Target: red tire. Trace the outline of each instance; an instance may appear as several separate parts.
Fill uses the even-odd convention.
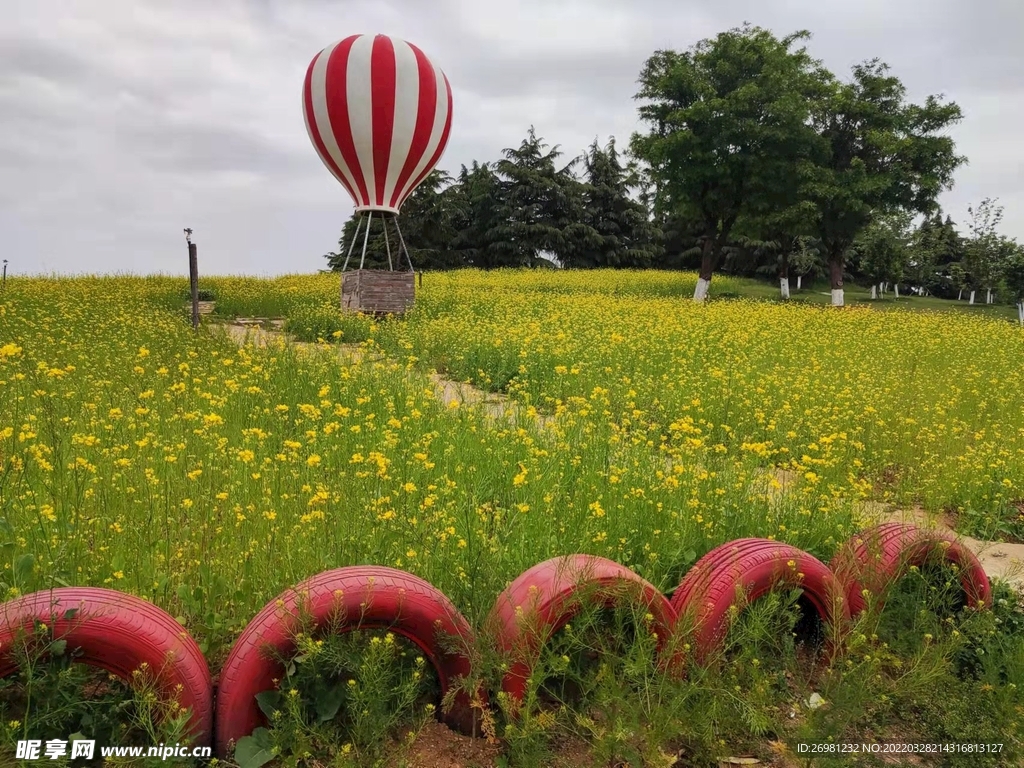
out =
[[[729,628],[728,619],[730,608],[745,596],[747,603],[753,602],[779,587],[800,588],[825,626],[843,627],[849,617],[841,587],[827,566],[806,552],[785,543],[762,539],[741,539],[722,545],[706,554],[688,572],[672,597],[671,604],[679,616],[693,622],[695,657],[698,663],[706,663],[710,656],[721,647]]]
[[[842,585],[852,613],[858,614],[867,608],[867,597],[863,594],[883,595],[885,590],[905,575],[911,566],[920,566],[934,558],[957,565],[960,570],[961,583],[967,600],[972,607],[983,607],[991,604],[991,588],[989,580],[977,556],[958,541],[953,534],[895,522],[874,526],[853,537],[840,547],[830,565]]]
[[[472,630],[453,604],[438,590],[420,578],[393,568],[369,566],[341,568],[323,572],[287,591],[271,602],[249,623],[235,643],[221,671],[216,706],[216,750],[220,757],[229,758],[229,746],[265,722],[255,697],[258,693],[275,688],[275,680],[284,676],[282,667],[263,652],[269,647],[286,656],[294,650],[294,618],[300,605],[318,626],[340,609],[349,619],[341,631],[364,629],[386,629],[409,640],[418,647],[437,672],[443,696],[457,677],[470,675],[470,663],[467,655],[453,650],[438,635],[459,638],[467,648],[475,641]],[[469,696],[461,691],[444,719],[449,725],[465,733],[473,732],[474,718]]]
[[[490,633],[497,640],[499,650],[516,658],[502,680],[502,688],[514,701],[521,701],[526,694],[529,678],[543,645],[578,614],[585,599],[591,606],[610,607],[629,600],[641,604],[654,616],[650,629],[657,634],[659,649],[664,649],[669,643],[676,618],[675,611],[659,590],[625,566],[597,556],[572,555],[554,558],[536,565],[522,574],[500,594],[487,621]]]
[[[48,625],[54,638],[66,640],[68,650],[80,649],[79,662],[98,667],[124,680],[130,680],[134,671],[147,663],[164,693],[172,696],[179,685],[178,703],[191,711],[191,734],[196,746],[208,746],[212,738],[212,685],[208,666],[199,648],[186,630],[173,617],[154,605],[139,598],[113,590],[99,588],[69,587],[37,592],[0,605],[0,678],[9,675],[17,669],[17,663],[10,652],[12,645],[22,631],[31,631],[37,620]]]

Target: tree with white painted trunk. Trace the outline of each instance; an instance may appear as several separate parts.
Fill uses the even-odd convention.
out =
[[[929,213],[935,208],[937,195],[952,184],[953,171],[965,160],[956,154],[953,140],[942,133],[962,117],[958,106],[931,95],[922,106],[905,102],[905,87],[879,60],[873,60],[854,67],[851,82],[834,84],[827,97],[812,106],[813,123],[821,140],[816,161],[808,168],[804,194],[818,206],[817,229],[828,260],[833,305],[843,306],[845,262],[858,235],[879,215],[900,211]]]
[[[814,221],[816,211],[813,203],[801,197],[801,164],[795,163],[790,168],[775,175],[763,187],[760,194],[753,196],[748,206],[748,212],[741,216],[736,226],[737,234],[735,238],[741,247],[752,254],[757,264],[756,273],[778,278],[781,298],[790,299],[790,273],[799,252],[805,248],[805,241],[811,233],[809,223]],[[802,262],[799,266],[800,271],[807,271]]]
[[[744,253],[757,264],[756,273],[776,277],[779,281],[781,298],[787,301],[790,297],[790,279],[789,274],[791,254],[797,246],[797,237],[785,232],[768,232],[768,239],[762,240],[742,235],[736,236],[733,250]]]
[[[658,51],[645,63],[639,81],[640,118],[648,127],[648,132],[633,134],[632,154],[647,163],[664,201],[670,201],[675,212],[700,221],[701,265],[693,300],[704,301],[723,249],[740,215],[764,209],[763,198],[782,175],[791,174],[800,161],[809,156],[815,136],[809,125],[809,106],[817,99],[828,74],[802,48],[794,50],[794,45],[810,36],[804,31],[779,39],[767,30],[747,25],[702,41],[686,52]]]
[[[1017,247],[1015,242],[1000,234],[997,230],[1003,218],[1003,208],[994,199],[986,198],[978,205],[967,208],[971,220],[968,225],[969,235],[965,244],[963,265],[969,280],[972,293],[972,303],[975,291],[985,291],[985,304],[992,304],[993,290],[1002,280],[1008,261],[1014,253]]]
[[[796,289],[801,291],[803,278],[816,279],[824,275],[823,266],[823,253],[820,241],[811,236],[802,236],[797,238],[797,245],[790,257],[790,271],[796,273]],[[813,215],[809,221],[814,220]]]
[[[911,216],[905,212],[899,211],[892,214],[880,216],[860,232],[853,244],[852,264],[860,276],[871,281],[872,299],[877,298],[876,286],[891,281],[896,287],[896,298],[898,298],[898,282],[903,279],[910,253],[911,226]]]
[[[1003,277],[1005,285],[1012,296],[1016,305],[1020,325],[1024,328],[1024,245],[1011,241],[1013,245],[1012,251],[1007,258],[1004,266]]]

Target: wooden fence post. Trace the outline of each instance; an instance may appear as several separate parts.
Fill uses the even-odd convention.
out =
[[[190,227],[184,230],[188,246],[190,287],[192,310],[192,325],[194,330],[198,329],[199,323],[198,288],[198,278],[197,255],[196,244],[192,243],[191,239],[192,231]]]

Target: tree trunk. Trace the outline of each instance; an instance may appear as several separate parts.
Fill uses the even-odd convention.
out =
[[[898,284],[897,282],[895,285],[894,283],[894,297],[895,299],[899,299],[899,295]]]
[[[797,278],[797,290],[801,290],[802,286],[802,275],[798,275]]]
[[[839,307],[844,306],[843,272],[844,270],[844,260],[842,256],[832,256],[829,260],[830,279],[832,300],[832,305]]]
[[[975,290],[971,290],[970,293],[969,299],[969,303],[970,305],[974,305],[975,301]]]
[[[1018,310],[1019,320],[1021,327],[1024,327],[1024,301],[1022,301],[1017,305]]]
[[[963,289],[960,289],[958,295],[958,301],[962,300],[963,293]]]
[[[992,291],[990,287],[987,291],[986,304],[992,304],[993,302],[992,295]]]
[[[872,283],[871,290],[871,299],[876,301],[877,297],[877,287],[873,284]]]
[[[703,302],[707,297],[714,269],[716,242],[713,236],[708,235],[704,239],[700,272],[693,298],[694,302]]]

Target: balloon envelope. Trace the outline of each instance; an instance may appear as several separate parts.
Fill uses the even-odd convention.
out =
[[[405,199],[437,164],[448,142],[452,117],[451,87],[445,75],[415,45],[384,35],[354,35],[324,48],[309,64],[303,90],[303,110],[308,134],[322,161],[351,195],[358,211],[398,212]]]

